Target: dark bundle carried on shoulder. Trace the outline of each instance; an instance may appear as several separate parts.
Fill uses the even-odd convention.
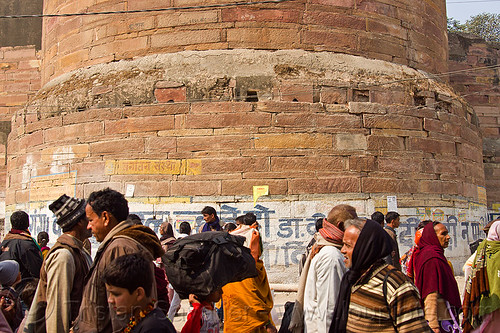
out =
[[[168,280],[182,299],[188,298],[190,293],[200,296],[206,296],[228,283],[240,281],[257,275],[254,259],[249,249],[243,246],[245,238],[241,236],[235,236],[223,231],[211,231],[192,235],[179,239],[166,251],[163,260]]]

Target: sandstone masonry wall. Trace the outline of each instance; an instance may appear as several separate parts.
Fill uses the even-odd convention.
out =
[[[44,19],[43,78],[44,83],[62,74],[81,67],[158,53],[177,52],[185,50],[234,49],[238,48],[271,50],[288,49],[301,49],[313,51],[329,51],[357,55],[403,64],[433,72],[446,72],[447,49],[445,0],[410,1],[388,0],[300,0],[278,4],[161,12],[120,15],[107,15]],[[43,13],[97,12],[111,10],[133,10],[232,3],[232,0],[155,1],[151,0],[134,1],[120,0],[100,1],[94,0],[74,1],[45,0]]]
[[[487,43],[482,39],[472,35],[458,34],[452,33],[449,38],[450,50],[449,70],[460,72],[450,75],[450,83],[473,107],[479,119],[480,127],[484,137],[483,146],[485,178],[488,200],[488,208],[498,212],[500,205],[500,85],[500,70],[493,66],[500,64],[500,43]],[[480,69],[470,71],[471,68]]]
[[[21,109],[40,88],[41,77],[40,72],[40,62],[34,46],[19,46],[17,47],[1,47],[0,50],[0,185],[0,212],[0,216],[4,216],[5,202],[5,194],[7,141],[7,137],[11,130],[11,120],[12,116],[17,110]]]

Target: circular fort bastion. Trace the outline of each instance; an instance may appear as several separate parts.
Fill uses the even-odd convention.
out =
[[[269,4],[202,8],[131,14],[44,18],[42,64],[43,87],[26,107],[15,114],[8,144],[7,216],[16,209],[27,209],[32,217],[32,232],[47,230],[54,235],[61,234],[47,205],[63,193],[82,197],[108,186],[127,194],[131,210],[156,230],[163,221],[189,221],[195,227],[202,223],[200,211],[205,205],[215,206],[223,222],[252,210],[259,219],[265,247],[263,256],[272,282],[294,282],[298,260],[314,231],[314,220],[325,216],[334,205],[344,202],[355,206],[360,216],[370,216],[376,209],[385,212],[395,202],[403,220],[398,232],[401,253],[411,246],[417,222],[428,218],[445,222],[452,236],[449,255],[456,263],[469,254],[467,243],[477,238],[486,214],[481,135],[474,110],[449,87],[440,74],[448,69],[445,0],[411,1],[303,0]],[[164,5],[151,1],[65,1],[45,0],[45,13],[90,12],[149,9]],[[171,6],[189,6],[227,4],[231,1],[189,1],[166,1]],[[253,186],[268,186],[268,193],[254,203]]]

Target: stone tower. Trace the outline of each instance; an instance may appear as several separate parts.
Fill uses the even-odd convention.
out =
[[[387,211],[387,197],[395,197],[403,223],[399,230],[401,252],[411,245],[417,222],[429,218],[446,223],[452,235],[452,260],[467,256],[467,242],[475,238],[486,213],[481,137],[475,113],[469,105],[455,94],[442,75],[448,67],[445,1],[297,0],[238,5],[229,0],[138,1],[116,0],[44,0],[45,14],[88,13],[161,9],[165,10],[132,13],[44,18],[41,57],[42,87],[23,110],[16,112],[8,144],[7,214],[18,208],[28,209],[35,218],[34,227],[59,233],[47,206],[62,193],[86,197],[94,190],[109,186],[127,194],[132,211],[144,217],[145,223],[156,229],[163,221],[201,223],[200,209],[207,205],[215,206],[225,222],[251,210],[257,214],[265,244],[264,259],[273,282],[295,270],[297,260],[314,231],[314,220],[325,216],[335,204],[346,203],[355,206],[360,216],[369,216],[376,210]],[[253,203],[252,186],[268,186],[270,192]]]

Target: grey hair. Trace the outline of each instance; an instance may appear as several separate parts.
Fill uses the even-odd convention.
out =
[[[358,218],[354,218],[356,219],[351,219],[344,221],[345,231],[348,227],[353,226],[361,232],[365,225],[366,221],[366,219]]]

